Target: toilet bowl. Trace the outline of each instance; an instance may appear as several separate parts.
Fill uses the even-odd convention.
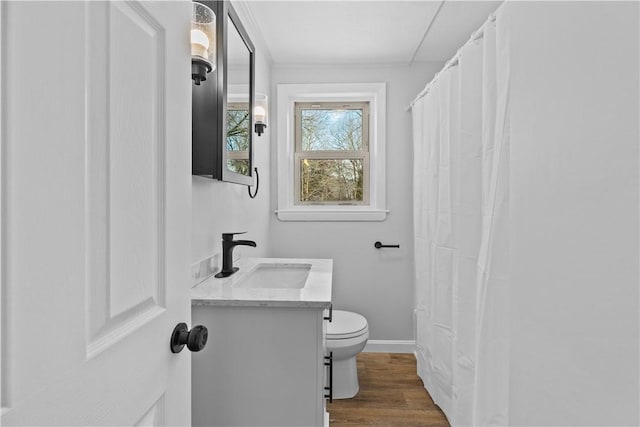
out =
[[[356,361],[356,355],[363,350],[366,345],[369,335],[368,325],[366,320],[362,315],[347,311],[333,310],[332,321],[328,323],[326,338],[327,351],[333,354],[333,399],[340,399],[352,398],[358,393],[359,389]]]

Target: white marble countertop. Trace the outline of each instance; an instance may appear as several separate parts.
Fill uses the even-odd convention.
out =
[[[328,308],[331,304],[333,260],[329,259],[249,258],[242,258],[236,262],[234,266],[239,267],[239,271],[226,278],[217,278],[213,276],[194,286],[191,290],[192,306],[254,306],[277,307],[307,307]],[[311,264],[305,286],[299,289],[263,288],[264,289],[236,287],[234,285],[242,281],[255,270],[257,266],[264,263],[285,264]]]

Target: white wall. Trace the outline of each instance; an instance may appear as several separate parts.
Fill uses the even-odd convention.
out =
[[[271,126],[260,136],[254,133],[254,165],[258,167],[261,182],[258,196],[254,199],[249,198],[246,186],[194,176],[192,178],[192,262],[197,262],[212,255],[221,253],[221,233],[226,232],[248,231],[242,238],[256,241],[258,247],[237,247],[234,251],[234,258],[238,259],[242,256],[266,256],[269,238],[270,218],[270,154]],[[236,10],[256,49],[255,80],[256,92],[270,96],[270,58],[250,16],[247,16],[242,5],[234,2]]]
[[[511,127],[512,287],[509,425],[569,425],[639,425],[639,416],[639,186],[639,68],[639,19],[638,2],[518,2],[503,6],[513,8]]]
[[[332,258],[334,262],[333,291],[334,308],[350,310],[360,313],[368,319],[371,340],[413,340],[413,307],[414,287],[412,221],[412,136],[411,115],[405,109],[415,96],[441,67],[443,63],[426,63],[412,66],[364,67],[348,66],[274,67],[272,71],[272,94],[276,93],[277,83],[320,83],[387,82],[387,171],[387,207],[390,213],[384,222],[281,222],[273,212],[277,207],[277,195],[272,191],[269,236],[270,241],[269,252],[271,256],[284,257]],[[373,245],[376,240],[390,244],[400,244],[400,249],[376,250]],[[272,188],[276,188],[276,174],[272,178]],[[276,162],[273,152],[272,165]],[[271,123],[276,123],[272,115]]]

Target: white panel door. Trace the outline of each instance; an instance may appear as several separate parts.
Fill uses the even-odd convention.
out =
[[[0,188],[1,311],[1,425],[190,425],[190,352],[170,353],[170,335],[177,322],[190,323],[189,274],[191,181],[191,91],[189,37],[191,1],[0,2],[1,115]]]

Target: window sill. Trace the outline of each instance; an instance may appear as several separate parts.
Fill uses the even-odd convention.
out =
[[[280,221],[371,221],[384,221],[389,211],[385,210],[369,208],[364,209],[360,208],[338,209],[340,208],[328,209],[305,208],[303,209],[282,209],[274,211]]]

